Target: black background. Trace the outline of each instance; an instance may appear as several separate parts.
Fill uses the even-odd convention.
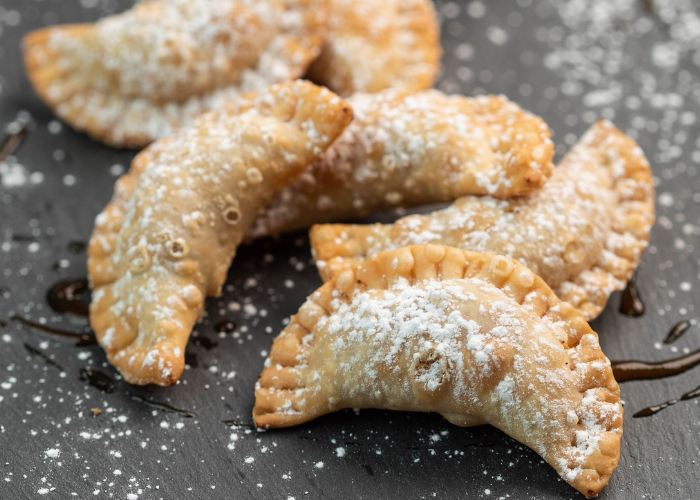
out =
[[[53,117],[31,90],[22,70],[19,39],[25,32],[48,24],[88,21],[129,7],[127,0],[3,0],[0,6],[0,125],[13,121],[21,111],[31,113],[31,131],[15,156],[27,174],[42,172],[43,182],[11,187],[0,184],[0,292],[0,319],[9,322],[0,335],[0,498],[400,498],[582,498],[533,452],[488,426],[467,429],[452,426],[439,415],[375,411],[341,412],[296,428],[260,433],[250,428],[254,384],[273,339],[306,296],[320,284],[304,233],[242,247],[232,266],[223,298],[209,298],[206,317],[195,333],[219,344],[207,350],[207,341],[189,341],[188,356],[191,365],[175,388],[135,387],[120,381],[99,347],[76,347],[41,336],[8,319],[14,313],[61,328],[80,330],[83,321],[51,311],[44,296],[54,282],[85,276],[85,253],[71,253],[69,242],[88,242],[94,218],[110,199],[119,164],[127,168],[134,152],[109,149],[63,126],[59,134],[48,131]],[[675,0],[653,2],[649,0],[506,0],[438,4],[443,29],[443,71],[437,88],[467,94],[502,93],[545,119],[554,131],[558,158],[600,114],[637,138],[652,163],[657,184],[657,221],[637,279],[648,312],[638,319],[619,314],[620,293],[613,295],[605,312],[593,323],[607,357],[660,360],[700,345],[697,325],[672,346],[658,344],[675,321],[693,318],[700,283],[694,247],[698,242],[700,143],[696,143],[700,95],[699,2]],[[700,414],[697,400],[681,403],[649,418],[632,419],[638,409],[676,397],[700,385],[698,369],[670,379],[622,384],[625,418],[620,464],[600,498],[696,498],[700,489]],[[115,392],[106,395],[78,378],[85,366],[117,378]],[[132,399],[135,394],[194,412],[194,418],[159,411]],[[62,372],[25,350],[25,343],[46,353],[66,370]],[[236,332],[220,336],[213,327],[224,318],[236,322]],[[224,420],[235,420],[242,425],[232,429]],[[242,305],[239,311],[228,308],[233,301]],[[90,409],[99,408],[104,412],[95,418]]]

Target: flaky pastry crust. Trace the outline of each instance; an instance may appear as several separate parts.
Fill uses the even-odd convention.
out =
[[[541,188],[551,173],[553,149],[549,128],[540,118],[526,112],[503,96],[482,96],[474,98],[447,95],[435,90],[418,92],[390,89],[374,94],[356,94],[348,100],[354,109],[355,119],[330,149],[277,198],[256,223],[249,238],[307,228],[313,223],[338,221],[368,214],[375,210],[453,200],[465,194],[489,194],[500,197],[519,195]]]
[[[438,243],[472,250],[493,252],[517,259],[546,281],[561,299],[571,303],[590,321],[599,315],[613,291],[622,289],[638,265],[643,251],[648,244],[649,232],[654,220],[654,191],[650,166],[639,146],[608,122],[600,121],[591,128],[563,159],[543,188],[523,197],[504,200],[487,197],[465,196],[448,208],[426,215],[414,215],[405,217],[390,225],[327,225],[314,227],[311,232],[311,243],[322,277],[326,279],[344,268],[346,259],[357,260],[373,254],[411,244]]]
[[[343,97],[349,96],[356,92],[375,92],[390,88],[421,90],[432,87],[438,73],[442,53],[439,28],[434,7],[430,0],[329,0],[328,35],[320,55],[310,66],[307,77],[316,82],[325,85]]]
[[[491,424],[535,450],[572,486],[590,498],[606,485],[618,462],[623,420],[618,386],[596,335],[575,307],[559,300],[547,285],[519,262],[508,258],[437,245],[418,245],[380,253],[355,267],[349,267],[314,292],[275,341],[256,388],[255,424],[264,428],[293,426],[346,407],[439,412],[454,424],[464,426]]]
[[[223,102],[273,83],[296,79],[304,73],[310,61],[319,54],[326,28],[326,0],[152,0],[142,2],[122,14],[107,17],[94,24],[80,24],[50,27],[29,33],[24,40],[24,55],[27,74],[37,93],[56,114],[74,128],[112,146],[138,148],[191,123],[195,117],[205,111],[222,108]]]
[[[88,271],[93,294],[90,310],[90,322],[110,361],[131,384],[173,385],[183,371],[185,347],[193,326],[202,313],[205,295],[219,295],[238,244],[261,211],[338,136],[351,119],[351,107],[328,90],[301,80],[273,86],[230,103],[222,111],[205,114],[192,126],[153,144],[134,159],[131,170],[117,181],[113,199],[98,217],[88,250]]]

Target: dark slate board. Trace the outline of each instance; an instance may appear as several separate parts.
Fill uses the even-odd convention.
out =
[[[58,327],[79,330],[81,321],[50,311],[44,295],[53,282],[85,276],[85,253],[71,253],[69,243],[89,240],[94,217],[109,200],[119,165],[127,166],[135,153],[107,148],[63,126],[59,132],[52,116],[31,90],[22,70],[19,41],[24,32],[48,24],[91,20],[129,7],[128,0],[3,0],[0,10],[0,124],[31,115],[31,130],[15,157],[22,168],[5,163],[1,169],[27,174],[26,184],[12,187],[12,174],[3,174],[0,202],[0,318],[10,323],[0,331],[0,498],[8,498],[402,498],[582,498],[533,452],[491,427],[457,428],[438,415],[376,411],[341,412],[293,429],[261,433],[250,429],[254,383],[275,335],[308,294],[320,284],[304,233],[242,247],[231,269],[224,297],[207,301],[207,316],[196,332],[219,345],[210,349],[190,342],[188,350],[197,360],[174,388],[134,387],[119,381],[109,395],[79,380],[80,369],[88,367],[118,378],[99,347],[78,348],[39,335],[8,319],[14,313]],[[655,0],[663,9],[655,10],[653,0],[506,0],[439,4],[443,25],[444,67],[438,87],[451,93],[505,93],[526,108],[543,116],[554,130],[558,157],[601,114],[638,139],[652,162],[657,181],[658,219],[637,280],[648,311],[639,319],[618,314],[619,294],[615,294],[603,315],[593,325],[609,358],[663,359],[700,345],[697,325],[672,347],[659,344],[675,321],[696,316],[698,220],[700,213],[698,115],[700,111],[700,5],[690,0]],[[700,487],[700,414],[697,400],[678,404],[650,418],[632,419],[638,409],[678,396],[700,384],[698,369],[670,379],[622,384],[626,413],[620,465],[600,498],[696,498]],[[153,409],[131,398],[136,395],[193,411],[193,419]],[[213,326],[224,318],[236,322],[236,333],[219,337]],[[62,372],[27,351],[24,343],[45,353],[66,370]],[[242,426],[231,429],[224,420],[236,420]],[[235,301],[242,306],[239,311],[228,308]],[[94,418],[91,408],[104,411]]]

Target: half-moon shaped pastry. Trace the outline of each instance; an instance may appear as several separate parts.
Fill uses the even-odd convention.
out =
[[[553,149],[549,128],[543,120],[525,111],[502,96],[482,96],[474,98],[447,95],[435,90],[417,92],[391,89],[374,94],[357,94],[349,99],[356,118],[331,148],[282,194],[256,223],[249,236],[254,237],[306,228],[314,223],[338,221],[364,215],[376,210],[453,200],[464,194],[489,194],[500,197],[519,195],[541,188],[551,173]]]
[[[438,243],[476,251],[487,251],[517,259],[543,279],[561,299],[571,303],[590,321],[599,315],[612,292],[623,288],[639,263],[642,252],[648,244],[650,228],[654,220],[654,191],[650,166],[639,146],[608,122],[600,121],[591,128],[561,161],[544,187],[524,197],[501,200],[490,197],[465,196],[446,209],[427,215],[407,216],[390,225],[330,225],[313,227],[310,241],[322,275],[326,280],[344,266],[343,259],[362,259],[369,255],[411,244]]]
[[[238,244],[261,211],[338,136],[351,119],[351,109],[344,101],[326,89],[301,81],[275,85],[227,105],[223,110],[205,114],[191,126],[153,144],[134,159],[131,170],[116,182],[114,198],[98,217],[88,250],[88,269],[93,295],[90,311],[90,322],[110,361],[129,383],[171,385],[177,381],[184,367],[184,350],[193,326],[202,313],[205,295],[219,295]]]
[[[25,66],[30,80],[39,95],[58,116],[74,128],[112,146],[139,148],[188,124],[203,111],[219,109],[225,101],[273,83],[296,79],[304,73],[312,59],[318,55],[325,35],[326,0],[153,0],[141,2],[125,13],[105,18],[94,24],[78,24],[45,28],[28,34],[24,41]]]
[[[329,0],[328,35],[320,55],[310,66],[307,77],[316,82],[327,86],[345,98],[356,92],[375,92],[389,88],[403,88],[413,90],[422,90],[432,87],[438,73],[442,51],[440,45],[440,34],[433,3],[429,0]]]
[[[262,428],[293,426],[346,407],[438,412],[454,424],[464,426],[491,424],[535,450],[573,487],[591,498],[607,483],[618,462],[623,420],[618,385],[613,377],[610,363],[599,347],[598,338],[575,307],[559,300],[548,286],[523,265],[508,258],[436,245],[419,245],[381,253],[354,268],[348,268],[314,292],[275,341],[256,388],[255,423]]]

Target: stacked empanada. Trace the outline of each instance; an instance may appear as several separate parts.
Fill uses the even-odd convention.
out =
[[[577,307],[588,321],[595,319],[602,311],[611,293],[623,289],[637,267],[649,239],[649,232],[654,220],[654,190],[649,163],[637,144],[606,121],[600,121],[591,128],[561,161],[544,187],[523,196],[500,199],[489,196],[464,196],[446,209],[427,215],[411,215],[389,225],[316,225],[311,232],[311,244],[322,277],[327,280],[352,262],[380,252],[412,244],[433,243],[498,254],[517,259],[542,278],[563,299]]]
[[[318,225],[311,232],[312,247],[326,284],[314,293],[275,341],[256,390],[255,420],[262,428],[295,425],[340,408],[359,407],[438,412],[457,425],[493,424],[539,452],[571,485],[591,497],[607,483],[619,459],[622,413],[618,388],[607,360],[586,320],[598,316],[611,292],[622,287],[639,262],[653,219],[653,188],[649,166],[637,145],[607,122],[597,122],[552,172],[553,149],[546,124],[501,97],[461,98],[439,93],[389,90],[372,95],[359,94],[346,102],[325,89],[300,81],[273,86],[233,102],[143,151],[116,187],[114,200],[98,218],[89,251],[90,280],[95,290],[90,321],[110,360],[131,383],[171,385],[181,376],[188,334],[203,311],[204,296],[219,294],[237,245],[247,236],[297,229],[316,221],[347,217],[398,204],[417,204],[458,198],[451,207],[428,215],[409,216],[391,225]],[[358,120],[350,126],[351,104],[358,108]]]
[[[348,268],[313,293],[274,343],[256,388],[255,423],[263,428],[292,426],[343,408],[370,408],[439,412],[452,423],[462,426],[492,424],[537,451],[567,482],[587,496],[595,496],[608,481],[617,464],[622,430],[622,407],[610,364],[598,345],[598,338],[577,310],[567,303],[560,301],[546,284],[520,263],[507,258],[436,245],[418,245],[381,253],[353,268]]]
[[[375,2],[359,0],[148,0],[121,14],[107,17],[93,24],[77,24],[45,28],[31,33],[24,40],[25,64],[30,81],[39,95],[58,116],[74,128],[112,146],[140,148],[191,123],[201,112],[218,109],[227,101],[274,83],[294,80],[305,73],[314,59],[318,58],[310,72],[319,82],[344,95],[359,91],[375,92],[392,86],[419,90],[431,87],[437,74],[440,54],[439,30],[431,0]],[[362,20],[372,15],[372,27]]]
[[[333,142],[352,118],[351,106],[331,92],[303,81],[275,85],[226,105],[221,111],[204,114],[191,126],[153,144],[134,159],[131,169],[116,183],[114,198],[98,217],[88,250],[88,272],[94,293],[90,309],[90,323],[111,362],[130,383],[171,385],[177,381],[184,367],[184,351],[193,326],[203,313],[205,295],[219,295],[238,245],[261,211]]]
[[[140,147],[156,141],[134,159],[131,170],[117,182],[113,199],[97,218],[88,253],[89,280],[94,291],[89,320],[111,363],[133,384],[173,385],[182,373],[187,340],[208,295],[219,295],[232,259],[241,241],[356,217],[392,207],[454,202],[442,211],[405,217],[390,225],[325,224],[311,229],[311,246],[325,284],[311,295],[275,340],[256,388],[255,423],[263,428],[296,425],[338,409],[356,407],[439,412],[458,426],[492,424],[536,450],[568,483],[590,498],[603,489],[618,462],[623,415],[617,382],[588,322],[600,314],[612,292],[623,287],[638,265],[654,219],[651,168],[638,145],[605,120],[594,125],[554,169],[552,136],[545,122],[501,96],[461,97],[430,90],[437,73],[441,48],[434,10],[429,0],[152,0],[93,24],[49,28],[29,34],[24,43],[28,75],[39,95],[69,124],[112,146]],[[331,90],[296,79],[305,73]]]
[[[255,237],[303,229],[315,223],[343,220],[398,206],[412,206],[452,200],[467,194],[491,195],[499,197],[510,197],[528,193],[543,186],[552,171],[553,146],[549,129],[545,122],[502,96],[481,96],[474,98],[447,95],[436,90],[418,91],[389,89],[372,94],[358,93],[348,99],[354,110],[354,120],[327,152],[282,193],[256,222],[249,235]]]
[[[310,231],[313,253],[326,284],[312,294],[275,341],[256,388],[256,404],[253,412],[256,424],[264,428],[296,425],[341,408],[373,408],[439,412],[456,425],[469,426],[490,423],[537,451],[571,485],[589,498],[596,495],[607,483],[619,460],[623,410],[610,365],[587,322],[601,313],[611,293],[624,287],[639,263],[654,219],[654,192],[650,167],[639,146],[608,122],[599,121],[581,138],[546,181],[546,176],[525,194],[513,191],[513,182],[505,182],[511,192],[471,194],[461,197],[448,208],[426,215],[408,216],[391,225],[317,225]],[[305,203],[300,180],[272,205],[290,220],[297,218],[296,207]],[[354,179],[345,183],[347,193],[376,193],[370,181],[364,191]],[[510,162],[500,163],[490,158],[491,167],[505,173]],[[510,140],[502,153],[517,158]],[[335,217],[332,203],[319,217]],[[432,163],[419,155],[417,162],[425,168]],[[552,148],[546,148],[545,161],[551,161]],[[418,182],[429,191],[435,182]],[[535,142],[525,140],[516,147],[532,146]],[[346,178],[350,179],[364,168],[357,167]],[[257,226],[271,219],[267,212]],[[391,107],[378,112],[391,116]]]

